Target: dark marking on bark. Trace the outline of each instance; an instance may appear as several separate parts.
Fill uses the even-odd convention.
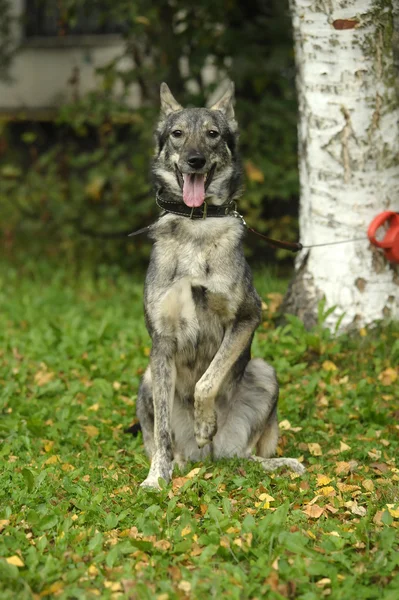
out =
[[[365,279],[358,277],[355,281],[355,285],[359,291],[363,293],[366,287],[367,283]]]
[[[205,274],[208,275],[210,274],[210,269],[211,271],[210,267],[209,262],[206,262],[205,269]]]
[[[374,272],[378,274],[384,271],[386,266],[386,260],[382,251],[377,248],[373,246],[371,246],[372,256],[372,265]]]
[[[356,28],[359,24],[359,21],[356,19],[335,19],[332,24],[335,30],[343,30],[352,29]]]
[[[385,305],[382,311],[384,318],[390,318],[392,315],[392,311],[390,307],[386,306]]]

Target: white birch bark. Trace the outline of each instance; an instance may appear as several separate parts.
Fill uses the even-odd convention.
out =
[[[392,46],[393,4],[396,0],[291,0],[297,69],[297,85],[299,101],[299,155],[301,192],[300,207],[300,240],[305,246],[366,236],[369,223],[379,213],[385,210],[399,211],[399,105],[396,93]],[[399,265],[388,264],[381,250],[374,249],[367,240],[304,250],[298,256],[295,276],[284,302],[285,311],[299,315],[308,327],[317,321],[317,303],[325,296],[327,307],[337,307],[326,323],[332,327],[343,313],[341,327],[363,326],[384,318],[399,318]]]

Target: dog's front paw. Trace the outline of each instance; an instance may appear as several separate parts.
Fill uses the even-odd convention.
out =
[[[216,433],[217,429],[217,422],[216,413],[217,412],[213,411],[206,415],[202,414],[200,419],[198,418],[195,419],[194,427],[194,431],[197,444],[200,449],[207,444],[211,442]]]
[[[172,462],[163,454],[159,453],[155,453],[152,459],[151,466],[150,470],[146,479],[141,483],[141,487],[146,488],[150,488],[160,490],[159,479],[161,478],[166,481],[166,484],[170,482],[172,476],[173,466]]]
[[[159,478],[149,474],[147,478],[140,484],[140,487],[149,489],[160,490],[161,488],[159,484]]]

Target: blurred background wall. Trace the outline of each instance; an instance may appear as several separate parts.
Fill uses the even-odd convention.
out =
[[[158,214],[152,195],[149,172],[152,149],[152,133],[159,106],[159,83],[165,80],[183,105],[203,105],[211,95],[215,97],[228,76],[236,83],[237,114],[241,129],[241,143],[246,179],[246,191],[239,205],[248,222],[264,233],[286,239],[296,239],[298,197],[295,74],[290,18],[287,0],[228,0],[224,2],[205,0],[196,5],[187,0],[50,0],[0,0],[0,244],[9,261],[34,261],[42,257],[75,263],[112,264],[125,268],[141,266],[150,250],[145,238],[126,239],[126,233],[150,223]],[[285,250],[274,253],[256,240],[248,237],[247,248],[254,263],[276,258],[283,263],[290,260]]]

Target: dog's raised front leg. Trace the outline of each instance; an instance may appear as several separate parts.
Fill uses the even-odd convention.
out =
[[[207,370],[197,383],[195,388],[194,401],[194,410],[195,414],[194,429],[196,440],[198,447],[202,447],[208,443],[211,442],[217,430],[217,426],[215,408],[215,400],[221,385],[228,372],[249,343],[258,323],[258,319],[252,319],[233,323],[227,328],[221,345]]]
[[[158,481],[160,477],[169,482],[172,474],[172,463],[173,459],[170,418],[172,409],[175,387],[176,370],[174,356],[174,341],[170,338],[161,338],[155,337],[153,341],[150,362],[154,412],[154,447],[149,474],[141,486],[160,489]]]

